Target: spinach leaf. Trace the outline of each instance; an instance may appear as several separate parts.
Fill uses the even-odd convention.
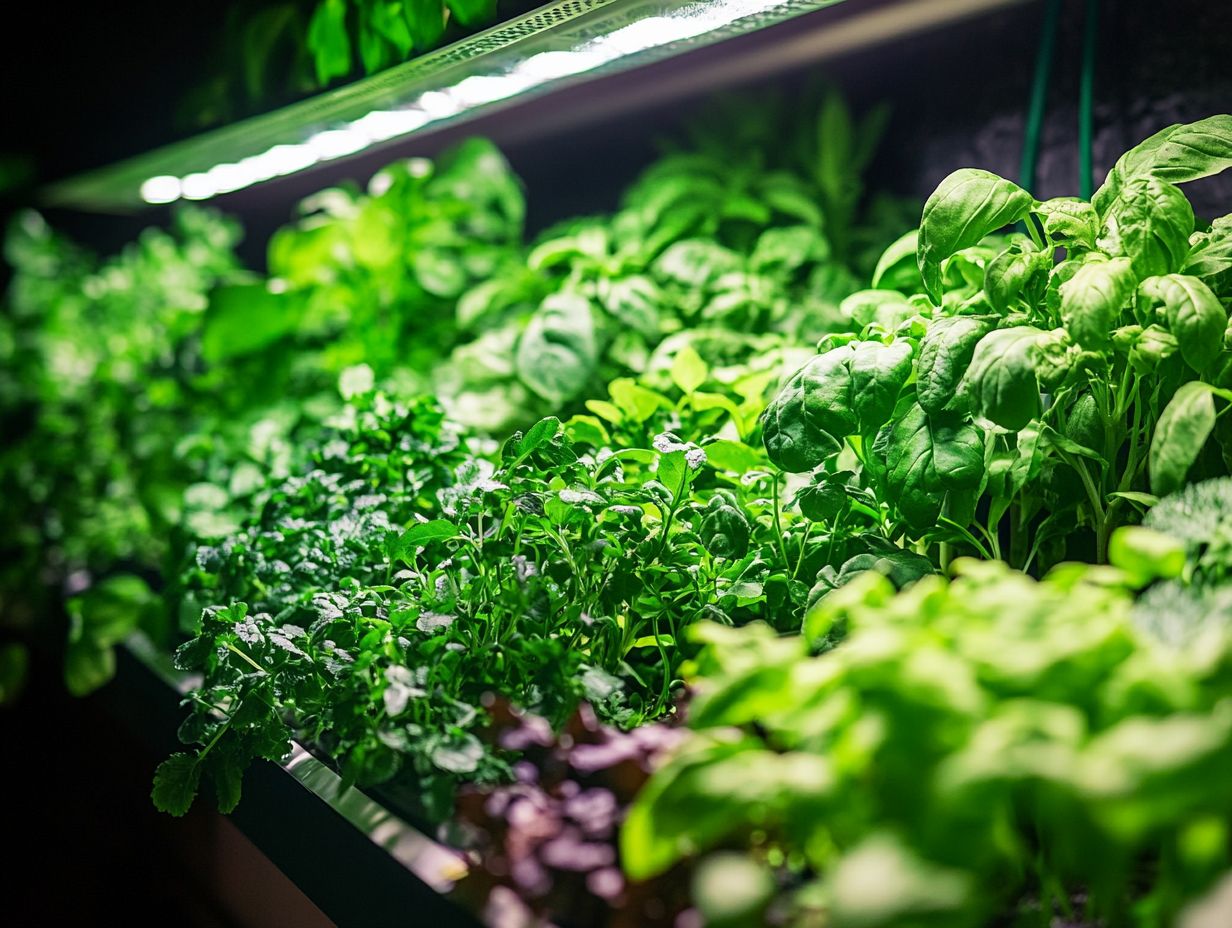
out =
[[[772,461],[788,472],[803,472],[811,470],[840,448],[842,439],[854,435],[872,435],[890,418],[899,395],[911,374],[913,350],[909,342],[897,341],[888,345],[878,342],[858,342],[833,349],[813,359],[790,379],[764,413],[763,440]]]
[[[933,321],[921,342],[917,367],[916,395],[919,403],[929,414],[937,414],[948,408],[955,409],[958,399],[958,387],[967,371],[978,343],[994,326],[994,322],[986,317],[972,316],[954,316]]]
[[[959,386],[959,395],[968,403],[976,414],[1008,430],[1017,431],[1038,415],[1041,407],[1039,388],[1036,378],[1033,348],[1043,333],[1034,327],[1019,326],[992,331],[983,336],[975,346],[970,364]]]
[[[920,532],[927,532],[935,526],[948,494],[972,490],[978,486],[984,471],[984,441],[982,431],[971,424],[949,417],[932,418],[917,403],[891,424],[887,457],[887,482],[896,507],[907,523]]]

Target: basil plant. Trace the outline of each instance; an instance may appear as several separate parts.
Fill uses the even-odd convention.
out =
[[[1042,570],[1067,557],[1105,562],[1109,536],[1117,525],[1131,523],[1158,497],[1196,479],[1228,473],[1232,436],[1223,413],[1232,394],[1232,353],[1228,347],[1228,305],[1232,295],[1232,216],[1200,223],[1180,185],[1232,167],[1232,115],[1167,127],[1121,156],[1091,201],[1068,197],[1040,201],[1010,180],[971,167],[951,173],[927,200],[919,227],[885,251],[870,289],[846,301],[860,334],[830,337],[772,401],[764,416],[764,440],[771,459],[785,471],[805,475],[800,500],[831,499],[818,515],[834,537],[864,536],[897,543],[890,568],[923,558],[942,568],[956,552],[1002,559],[1022,569]],[[854,571],[823,570],[820,593]]]

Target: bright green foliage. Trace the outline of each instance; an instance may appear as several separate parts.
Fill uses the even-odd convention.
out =
[[[185,475],[176,450],[185,428],[183,410],[195,393],[190,371],[201,362],[193,334],[200,329],[213,283],[235,273],[236,227],[211,213],[188,210],[178,213],[171,232],[149,230],[116,257],[98,262],[52,232],[37,214],[25,213],[16,218],[6,242],[6,256],[15,269],[5,314],[0,317],[0,415],[6,440],[0,454],[0,490],[6,500],[0,578],[0,625],[23,628],[42,621],[54,609],[48,587],[80,592],[95,577],[117,569],[155,566],[163,556],[166,535],[179,518]],[[69,655],[69,681],[76,692],[111,677],[110,645],[123,634],[116,622],[137,622],[139,611],[100,619],[89,593],[74,606]]]
[[[986,172],[964,168],[943,181],[925,206],[916,244],[925,297],[865,291],[850,300],[903,309],[895,315],[866,314],[858,340],[825,339],[820,354],[790,379],[764,415],[764,439],[772,461],[789,472],[813,471],[815,482],[841,486],[861,505],[819,520],[833,534],[862,533],[929,557],[942,568],[955,551],[1005,559],[1021,569],[1046,568],[1069,556],[1104,562],[1112,529],[1137,520],[1144,492],[1169,493],[1191,479],[1226,473],[1229,434],[1219,418],[1228,403],[1232,357],[1223,333],[1228,329],[1226,217],[1195,233],[1193,212],[1177,184],[1224,169],[1232,143],[1232,122],[1218,117],[1155,136],[1123,157],[1092,204],[1069,198],[1037,203],[1022,188]],[[858,378],[849,359],[892,352],[910,365]],[[905,258],[906,239],[892,246],[879,264],[878,279],[913,280],[895,270]],[[1025,224],[1026,234],[990,235],[1015,220]]]
[[[858,308],[843,301],[870,271],[874,255],[905,226],[892,201],[874,200],[862,218],[857,210],[862,173],[879,135],[882,118],[875,113],[857,122],[836,93],[804,94],[791,110],[780,100],[740,101],[739,133],[733,138],[730,107],[697,121],[687,147],[663,155],[634,182],[616,213],[569,221],[544,232],[521,261],[501,264],[457,299],[457,331],[448,357],[436,364],[430,385],[459,422],[496,434],[528,422],[528,410],[544,416],[599,393],[614,378],[651,372],[660,357],[674,357],[685,342],[711,366],[743,363],[772,347],[810,345],[828,332],[846,330]],[[671,343],[656,359],[657,345]]]
[[[266,499],[267,484],[304,469],[307,443],[341,404],[334,387],[340,375],[365,381],[344,386],[344,393],[365,393],[376,379],[403,397],[431,391],[464,423],[501,434],[551,413],[578,411],[618,375],[643,374],[646,387],[617,386],[622,398],[682,383],[690,410],[733,423],[715,454],[736,472],[762,465],[747,447],[768,386],[782,375],[784,349],[846,324],[837,302],[855,280],[835,256],[837,236],[862,263],[895,232],[893,211],[880,207],[873,231],[851,225],[855,204],[837,205],[831,219],[814,202],[830,187],[855,188],[877,133],[876,124],[855,125],[832,93],[820,103],[829,121],[848,126],[832,143],[852,148],[843,174],[803,131],[791,152],[779,152],[781,114],[768,115],[749,136],[734,141],[699,130],[698,151],[670,154],[642,176],[620,213],[551,232],[529,252],[522,246],[523,194],[501,154],[481,139],[464,142],[435,160],[398,162],[374,177],[366,193],[344,188],[323,191],[303,203],[301,219],[275,233],[268,247],[269,279],[241,272],[231,254],[236,230],[205,212],[181,212],[174,237],[154,230],[117,258],[101,263],[53,235],[36,215],[24,217],[9,236],[8,255],[17,270],[0,336],[0,402],[10,442],[0,463],[0,482],[13,501],[1,605],[8,625],[33,625],[41,615],[44,577],[89,601],[92,586],[116,572],[151,578],[190,538],[223,539]],[[112,634],[78,617],[71,623],[69,675],[79,692],[108,679]],[[157,638],[169,627],[157,609],[134,609]],[[709,367],[725,372],[720,389],[701,389]],[[635,419],[642,448],[673,423],[645,435]]]
[[[1196,647],[1170,646],[1134,628],[1126,576],[1113,569],[1067,565],[1040,583],[997,563],[955,562],[956,579],[927,578],[897,596],[888,580],[870,573],[822,601],[808,617],[811,639],[839,631],[841,647],[812,657],[808,639],[779,639],[760,626],[736,630],[707,625],[695,631],[708,646],[698,660],[689,717],[693,737],[640,794],[625,824],[621,842],[627,870],[638,879],[659,873],[680,859],[723,848],[747,850],[753,860],[788,872],[790,924],[811,924],[821,907],[836,926],[985,925],[1014,910],[1024,897],[1067,911],[1073,891],[1087,892],[1086,914],[1116,925],[1163,925],[1229,865],[1226,824],[1232,814],[1232,789],[1222,771],[1232,759],[1227,668],[1232,646],[1226,627]],[[1196,840],[1212,828],[1219,840]]]
[[[293,334],[294,362],[335,375],[348,366],[365,362],[382,378],[397,366],[425,376],[458,338],[454,304],[467,288],[496,274],[517,255],[525,206],[520,186],[501,154],[487,141],[472,139],[452,149],[434,163],[421,158],[393,164],[373,177],[366,194],[339,188],[318,193],[301,204],[302,218],[274,234],[267,249],[271,281],[258,298],[269,302],[270,340]],[[240,294],[233,314],[215,304],[221,331],[215,339],[225,352],[243,353],[253,349],[251,331],[241,331],[257,306],[249,295]]]

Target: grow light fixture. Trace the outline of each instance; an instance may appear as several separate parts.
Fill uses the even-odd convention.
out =
[[[450,86],[427,90],[399,109],[375,110],[344,124],[317,133],[300,143],[274,145],[264,153],[183,176],[157,175],[143,181],[140,196],[148,204],[168,204],[180,199],[203,200],[345,157],[464,112],[502,101],[563,79],[592,71],[616,60],[715,31],[744,18],[764,13],[785,4],[788,0],[699,0],[662,15],[650,16],[584,42],[570,50],[540,52],[498,72],[471,75]]]
[[[842,0],[555,0],[531,13],[344,87],[60,183],[41,191],[44,205],[125,213],[145,205],[207,199],[364,154],[407,138],[487,114],[602,74],[610,75],[839,4]],[[640,81],[604,84],[605,112],[638,99],[667,99],[822,61],[1000,8],[1028,3],[1034,0],[869,0],[834,15],[813,17],[808,26],[781,34],[772,42],[734,47],[732,55],[696,60],[692,67],[658,72],[653,88]],[[527,127],[585,121],[576,99],[562,97],[562,110],[524,108]]]

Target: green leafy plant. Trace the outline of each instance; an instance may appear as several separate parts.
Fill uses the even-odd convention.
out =
[[[707,645],[690,680],[697,690],[687,718],[693,735],[638,795],[623,827],[621,852],[633,879],[650,878],[682,859],[736,848],[784,889],[778,913],[789,924],[811,924],[817,917],[837,926],[1051,924],[1055,915],[1122,925],[1164,925],[1229,866],[1227,828],[1232,797],[1220,772],[1232,751],[1232,723],[1227,714],[1228,635],[1207,636],[1201,646],[1167,644],[1135,626],[1129,586],[1139,571],[1172,573],[1177,565],[1169,550],[1152,554],[1131,534],[1120,544],[1132,572],[1068,564],[1037,582],[997,562],[955,561],[956,579],[926,578],[898,595],[889,580],[869,572],[809,611],[802,638],[779,638],[763,627],[694,629]],[[838,634],[843,644],[829,653],[810,657],[810,646]]]
[[[151,596],[145,581],[162,559],[166,535],[179,519],[184,475],[175,450],[184,430],[183,410],[195,394],[187,376],[197,360],[192,336],[200,327],[213,285],[236,272],[237,227],[212,213],[187,209],[177,214],[170,232],[151,230],[115,257],[101,262],[54,234],[36,213],[18,215],[6,239],[6,257],[16,269],[0,324],[0,414],[7,440],[0,454],[0,488],[6,497],[3,569],[0,573],[0,624],[28,638],[37,635],[56,610],[60,594],[69,599],[70,626],[66,683],[80,693],[111,677],[111,646],[144,616],[157,628],[158,618],[143,608]]]
[[[484,701],[494,694],[558,724],[586,697],[604,717],[628,727],[663,715],[673,708],[686,625],[705,617],[735,624],[757,618],[800,622],[807,588],[796,579],[812,547],[803,520],[785,527],[774,476],[759,451],[735,438],[715,438],[700,445],[663,431],[640,443],[662,421],[699,437],[725,427],[740,410],[732,398],[702,391],[711,376],[696,354],[684,354],[672,368],[678,399],[630,381],[616,382],[600,409],[606,419],[582,415],[563,425],[552,416],[509,438],[492,457],[477,455],[430,401],[403,406],[373,391],[370,372],[344,374],[349,400],[342,416],[315,441],[311,468],[263,488],[259,513],[232,536],[197,542],[173,592],[183,624],[193,637],[176,651],[179,668],[205,674],[180,737],[201,748],[190,762],[177,754],[156,781],[155,802],[172,813],[185,809],[203,774],[215,782],[224,811],[238,801],[240,775],[254,757],[281,758],[293,736],[334,756],[347,781],[367,785],[396,781],[434,819],[447,814],[458,781],[492,782],[509,774],[504,760],[481,741]],[[723,396],[723,406],[698,401]]]
[[[521,262],[508,264],[461,296],[457,303],[458,344],[435,370],[434,386],[454,417],[479,429],[496,432],[526,424],[526,412],[557,413],[599,393],[613,378],[650,373],[686,341],[712,366],[743,363],[770,349],[811,344],[827,332],[849,329],[851,320],[839,307],[844,297],[868,280],[876,252],[910,223],[894,200],[876,199],[861,213],[862,174],[881,134],[884,112],[856,120],[836,91],[806,93],[789,108],[783,100],[736,100],[695,121],[686,136],[635,180],[615,214],[568,221],[543,233]],[[731,137],[732,109],[740,111],[740,134]]]
[[[856,525],[944,567],[955,550],[1006,560],[1022,569],[1045,568],[1070,555],[1105,561],[1111,530],[1137,519],[1142,508],[1190,479],[1227,472],[1219,420],[1229,397],[1225,263],[1220,257],[1226,220],[1197,231],[1190,204],[1176,185],[1232,166],[1232,117],[1216,116],[1190,126],[1171,127],[1125,154],[1090,203],[1068,197],[1040,202],[1011,182],[977,169],[962,169],[943,181],[924,208],[914,250],[924,294],[907,297],[887,289],[866,291],[849,299],[871,317],[858,338],[823,339],[822,352],[790,380],[765,413],[765,442],[773,461],[788,472],[809,473],[814,495],[845,494],[858,503],[825,520],[830,528]],[[885,253],[874,278],[912,284],[910,236]],[[1012,222],[1023,222],[1026,233],[995,234]]]

